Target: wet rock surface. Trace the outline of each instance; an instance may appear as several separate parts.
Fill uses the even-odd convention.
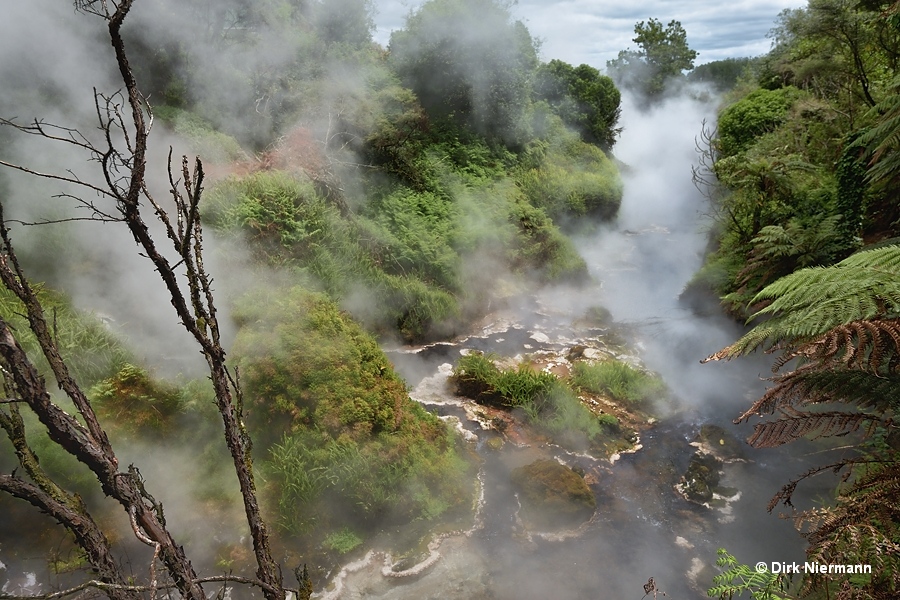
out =
[[[707,503],[713,499],[713,495],[719,484],[721,470],[723,462],[715,456],[698,450],[691,458],[689,465],[677,488],[688,500],[701,504]]]
[[[726,508],[729,501],[739,498],[739,490],[723,486],[723,477],[727,474],[725,470],[728,463],[746,462],[745,453],[746,443],[718,425],[706,423],[702,425],[690,444],[697,449],[690,459],[688,466],[675,488],[687,500],[707,507]]]
[[[542,459],[511,471],[511,481],[518,491],[522,506],[522,516],[526,526],[539,528],[569,526],[585,521],[592,515],[596,507],[596,501],[593,493],[581,475],[571,468],[549,459]]]
[[[724,462],[731,462],[745,460],[745,450],[747,444],[718,425],[704,423],[691,445],[697,447],[699,451],[713,456]]]

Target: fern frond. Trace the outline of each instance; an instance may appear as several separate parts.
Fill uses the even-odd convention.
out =
[[[847,534],[846,528],[856,528],[856,532],[867,531],[867,536],[878,540],[877,546],[900,554],[900,543],[896,537],[900,530],[900,504],[897,500],[900,496],[900,472],[895,461],[875,464],[864,476],[857,479],[846,492],[840,495],[836,507],[801,513],[797,516],[798,522],[805,522],[811,527],[805,535],[811,546],[809,551],[827,555],[831,554],[841,537]],[[849,549],[842,549],[841,554],[846,555]]]
[[[815,404],[840,403],[878,412],[900,408],[900,374],[877,376],[863,371],[848,369],[835,369],[801,368],[774,379],[775,384],[745,412],[733,421],[737,424],[746,421],[751,417],[774,413],[778,409],[787,406],[802,406]]]
[[[814,360],[830,367],[841,365],[878,374],[888,374],[896,363],[900,354],[900,319],[875,319],[855,321],[837,326],[810,342],[802,344],[795,349],[786,353],[776,361],[773,370],[777,370],[792,358],[801,357],[807,360]]]
[[[870,114],[876,118],[875,125],[860,138],[861,143],[867,145],[872,155],[871,166],[865,178],[872,184],[878,186],[889,182],[900,175],[900,155],[898,151],[900,147],[900,92],[900,77],[891,82],[895,92],[887,96],[873,108]]]
[[[900,246],[895,245],[857,253],[830,267],[813,267],[797,271],[780,279],[763,289],[754,299],[754,303],[772,300],[752,317],[770,316],[770,319],[758,325],[732,345],[708,357],[703,362],[728,359],[747,354],[761,347],[771,351],[800,344],[824,334],[835,327],[855,321],[897,318],[900,314]]]
[[[729,599],[742,596],[744,592],[749,592],[754,599],[783,600],[788,597],[780,595],[784,587],[784,579],[780,574],[776,574],[765,571],[760,572],[750,566],[738,563],[735,557],[722,548],[717,550],[718,557],[716,564],[720,567],[727,567],[727,569],[713,578],[713,587],[707,590],[707,596],[723,599]]]
[[[778,409],[783,418],[757,424],[752,435],[748,439],[749,444],[757,448],[775,447],[804,437],[817,438],[843,435],[857,431],[863,424],[868,424],[867,433],[883,421],[879,416],[865,413],[836,411],[820,412],[804,412],[788,406],[784,406]]]

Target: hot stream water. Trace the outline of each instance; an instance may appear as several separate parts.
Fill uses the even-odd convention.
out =
[[[768,499],[790,478],[807,468],[797,448],[746,452],[749,461],[726,464],[723,484],[739,491],[721,508],[709,509],[688,502],[674,490],[695,449],[691,445],[702,424],[714,423],[744,439],[750,430],[730,423],[765,387],[759,377],[768,375],[767,360],[744,360],[731,364],[700,365],[699,360],[736,339],[742,329],[714,309],[701,316],[679,303],[679,294],[701,263],[706,242],[707,202],[692,186],[690,166],[695,162],[694,141],[703,118],[712,119],[713,106],[685,99],[669,102],[649,116],[625,109],[624,132],[615,154],[625,165],[625,195],[617,223],[576,240],[592,275],[584,286],[549,289],[507,300],[504,308],[488,315],[469,337],[426,347],[393,349],[389,356],[413,388],[412,397],[440,415],[455,416],[482,461],[478,512],[466,530],[438,536],[419,554],[401,561],[380,547],[331,576],[328,587],[316,595],[321,598],[369,599],[554,599],[639,600],[650,576],[669,600],[704,598],[718,547],[725,547],[743,563],[802,561],[804,545],[789,523],[765,512]],[[545,444],[506,445],[498,451],[487,448],[486,441],[495,434],[471,418],[471,404],[455,397],[447,384],[448,371],[464,351],[477,350],[512,358],[540,352],[563,357],[575,346],[607,351],[660,373],[671,392],[671,402],[659,409],[660,421],[640,433],[640,449],[610,462]],[[530,531],[519,518],[519,503],[509,480],[510,470],[542,458],[553,458],[585,472],[598,502],[594,516],[578,529],[547,532]],[[33,571],[41,556],[17,565],[0,563],[0,587],[7,592],[35,593],[44,589]],[[587,311],[600,306],[609,311],[615,328],[584,324]]]
[[[322,597],[403,599],[450,598],[638,600],[649,577],[673,600],[705,597],[718,547],[725,547],[743,563],[802,560],[803,543],[789,522],[766,513],[767,500],[791,477],[805,471],[804,457],[794,448],[759,451],[746,448],[748,461],[726,464],[722,483],[738,491],[725,506],[714,510],[687,502],[674,488],[695,450],[690,444],[704,423],[716,423],[743,440],[750,427],[735,427],[730,421],[762,391],[769,364],[763,359],[704,365],[698,361],[735,340],[742,330],[715,310],[703,316],[679,303],[679,294],[701,263],[706,242],[707,200],[692,186],[690,166],[696,161],[694,141],[703,119],[712,120],[714,105],[681,98],[670,101],[651,114],[625,111],[624,133],[615,153],[625,164],[625,195],[617,224],[579,239],[580,248],[589,265],[592,283],[579,288],[546,289],[486,318],[480,331],[463,340],[391,352],[393,362],[414,388],[412,396],[440,414],[456,415],[483,459],[481,507],[471,529],[435,540],[419,566],[393,575],[390,556],[371,554],[338,574]],[[604,347],[604,332],[580,324],[587,310],[598,305],[610,310],[613,320],[627,332],[623,359],[636,358],[663,377],[674,397],[658,424],[641,433],[641,449],[612,463],[552,447],[515,447],[509,443],[499,452],[483,449],[487,433],[447,385],[448,368],[468,349],[511,357],[545,351],[564,355],[572,346]],[[590,473],[598,508],[592,519],[576,530],[543,534],[527,530],[518,518],[518,503],[508,481],[509,469],[549,456]]]

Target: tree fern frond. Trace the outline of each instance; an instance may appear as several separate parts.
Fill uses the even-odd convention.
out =
[[[889,182],[900,175],[900,124],[900,90],[900,77],[891,82],[895,93],[887,94],[884,99],[875,106],[870,113],[876,120],[875,125],[867,132],[859,140],[868,147],[872,157],[866,179],[872,184],[878,186]]]
[[[837,497],[836,506],[822,507],[794,513],[794,522],[808,542],[807,557],[809,561],[820,564],[854,564],[871,565],[872,572],[870,576],[860,578],[852,573],[807,573],[801,594],[805,595],[815,589],[838,589],[835,598],[865,598],[869,600],[896,600],[900,588],[900,472],[895,451],[887,447],[871,455],[845,460],[813,469],[786,485],[769,503],[769,512],[781,501],[791,507],[791,497],[799,481],[828,470],[836,472],[847,468],[844,480],[849,482]]]
[[[777,505],[781,503],[793,507],[792,500],[792,496],[800,482],[827,471],[838,473],[845,468],[852,467],[859,459],[845,459],[837,462],[812,468],[785,484],[779,492],[772,498],[767,506],[767,511],[772,512]],[[795,525],[798,530],[801,529],[804,522],[814,510],[812,511],[805,511],[795,515]]]
[[[751,317],[770,316],[769,320],[759,324],[735,343],[708,357],[703,362],[728,359],[747,354],[761,347],[770,350],[802,343],[825,333],[836,326],[856,321],[900,317],[900,244],[859,252],[830,267],[813,267],[797,271],[780,279],[763,289],[754,299],[753,303],[772,300],[767,306]]]
[[[802,406],[814,404],[842,403],[863,409],[881,412],[891,409],[897,409],[900,404],[900,374],[893,374],[885,376],[876,376],[868,372],[850,369],[825,370],[819,369],[798,370],[775,379],[775,384],[745,412],[734,420],[736,424],[747,420],[751,417],[766,414],[773,414],[776,410],[785,406]]]
[[[804,412],[788,406],[778,408],[784,418],[757,424],[752,435],[748,439],[749,444],[757,448],[775,447],[805,437],[816,438],[843,435],[856,431],[867,422],[869,431],[882,421],[879,416],[865,413],[836,411],[820,412]]]
[[[786,353],[774,364],[777,369],[794,357],[802,357],[807,360],[815,360],[830,367],[840,364],[846,367],[869,371],[876,374],[887,374],[892,364],[900,352],[900,319],[875,319],[871,320],[859,320],[837,326],[811,342],[805,343]]]
[[[749,592],[753,599],[782,600],[788,597],[781,595],[785,583],[782,575],[760,570],[738,563],[737,559],[724,549],[717,549],[718,558],[716,562],[717,567],[727,567],[723,572],[713,577],[713,587],[707,590],[707,596],[723,599],[730,599],[741,595],[745,592]]]

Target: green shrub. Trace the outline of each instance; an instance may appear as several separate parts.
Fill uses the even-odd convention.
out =
[[[603,435],[619,433],[618,420],[606,414],[599,418],[585,406],[566,383],[550,373],[534,370],[530,365],[522,364],[515,368],[500,370],[494,363],[491,356],[473,352],[464,356],[458,361],[453,374],[458,393],[482,403],[503,407],[521,409],[530,423],[545,431],[557,441],[567,446],[582,449],[601,444]]]
[[[412,273],[424,281],[454,292],[459,289],[460,257],[453,247],[457,226],[457,208],[451,200],[443,195],[430,192],[420,192],[401,186],[370,200],[364,212],[376,228],[381,239],[379,253],[390,260],[383,260],[382,268],[389,274],[400,275]]]
[[[536,208],[524,201],[518,201],[512,207],[510,217],[519,230],[519,235],[513,248],[509,253],[513,267],[521,270],[534,269],[539,270],[539,277],[547,281],[574,280],[587,278],[587,266],[584,260],[575,249],[571,241],[561,233],[557,227],[542,209]]]
[[[492,356],[472,351],[459,360],[453,374],[459,393],[482,403],[506,407],[514,407],[542,401],[549,393],[556,382],[556,377],[549,373],[535,370],[525,363],[514,369],[501,370],[493,363]]]
[[[270,264],[290,268],[307,286],[323,288],[335,301],[347,300],[357,317],[375,331],[400,334],[407,340],[419,339],[458,316],[458,256],[449,245],[453,232],[454,209],[440,197],[400,187],[378,196],[369,210],[352,220],[344,219],[337,208],[320,197],[308,180],[285,172],[267,171],[223,182],[213,189],[207,216],[218,229],[235,234],[241,231],[249,235],[255,254]],[[351,298],[363,289],[369,300],[363,305],[356,305]]]
[[[580,141],[571,134],[560,134],[560,138],[551,140],[548,144],[532,146],[532,152],[538,151],[539,155],[527,158],[514,177],[531,205],[545,209],[556,222],[588,216],[603,218],[612,218],[618,210],[623,192],[623,186],[616,167],[599,148]]]
[[[91,388],[88,394],[99,416],[107,426],[111,433],[121,432],[131,436],[138,435],[156,438],[171,433],[174,418],[182,411],[182,397],[178,390],[152,378],[146,370],[126,363],[114,376],[99,382]]]
[[[758,136],[774,130],[786,117],[790,107],[803,93],[796,88],[788,87],[775,90],[757,89],[742,99],[726,108],[720,113],[718,121],[719,151],[725,156],[732,156],[748,148]]]
[[[269,483],[268,499],[277,507],[280,528],[297,534],[319,527],[346,526],[354,522],[372,523],[376,518],[429,519],[468,501],[468,463],[457,454],[455,437],[445,424],[409,399],[404,382],[398,377],[374,339],[325,296],[297,288],[271,287],[254,292],[237,305],[236,316],[242,325],[232,351],[239,357],[247,407],[247,424],[257,448],[264,450],[264,470]]]
[[[614,361],[608,361],[595,364],[590,364],[582,362],[576,363],[573,370],[573,382],[575,386],[590,392],[600,394],[608,394],[615,400],[633,403],[642,403],[661,393],[665,390],[665,385],[659,377],[633,367],[624,362]]]
[[[228,232],[244,231],[249,234],[256,250],[270,263],[282,263],[289,258],[314,259],[317,247],[323,242],[333,223],[335,210],[328,206],[317,194],[311,182],[282,171],[261,171],[243,178],[230,178],[216,185],[205,197],[207,205],[204,215],[215,227]]]

